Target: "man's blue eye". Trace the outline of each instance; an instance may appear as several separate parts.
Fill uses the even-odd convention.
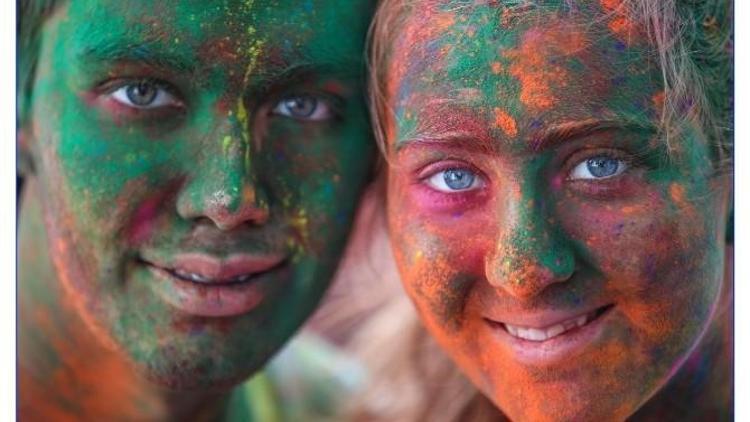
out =
[[[447,192],[465,191],[475,189],[481,186],[481,179],[479,179],[476,173],[470,170],[461,168],[454,169],[449,169],[438,172],[428,178],[427,183],[433,188],[440,191]]]
[[[608,156],[603,155],[587,159],[577,164],[571,172],[570,179],[604,179],[613,177],[619,175],[627,169],[627,165],[625,161]]]
[[[110,94],[114,100],[128,107],[140,109],[152,109],[169,106],[175,106],[179,105],[179,101],[166,89],[159,84],[146,80],[126,84],[120,87]]]
[[[158,94],[158,89],[153,84],[145,83],[140,83],[136,84],[133,84],[126,87],[126,94],[128,99],[134,104],[141,107],[150,105]]]
[[[329,105],[323,100],[310,95],[302,95],[284,98],[273,108],[272,113],[304,121],[318,121],[330,119],[333,115],[332,111]]]

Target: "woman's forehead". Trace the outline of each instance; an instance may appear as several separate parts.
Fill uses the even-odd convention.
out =
[[[522,136],[525,128],[534,129],[553,121],[587,120],[591,119],[620,120],[648,126],[657,113],[663,93],[660,75],[649,46],[635,28],[626,38],[611,28],[610,16],[591,21],[589,13],[549,8],[523,12],[513,18],[504,13],[502,6],[486,4],[457,9],[435,7],[426,12],[413,12],[405,24],[404,35],[398,42],[403,48],[395,47],[389,66],[389,96],[396,109],[411,109],[398,117],[401,123],[427,118],[436,105],[452,103],[454,109],[483,114],[480,118],[491,123],[500,137]],[[414,125],[431,124],[415,121]]]

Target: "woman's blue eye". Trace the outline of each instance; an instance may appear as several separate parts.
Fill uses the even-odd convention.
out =
[[[284,98],[272,109],[272,113],[305,121],[319,121],[331,118],[333,114],[330,107],[325,101],[310,95],[302,95]]]
[[[114,100],[129,107],[141,109],[151,109],[168,106],[175,106],[179,104],[179,101],[163,87],[156,83],[145,80],[132,83],[122,86],[110,94]]]
[[[440,191],[447,192],[465,191],[475,189],[481,186],[481,179],[471,170],[460,168],[455,169],[449,169],[438,172],[428,178],[428,184],[435,189]]]
[[[585,160],[576,165],[570,174],[570,179],[604,179],[613,177],[618,175],[625,171],[628,167],[625,161],[607,156],[597,156]]]

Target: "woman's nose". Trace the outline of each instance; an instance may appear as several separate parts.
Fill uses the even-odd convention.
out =
[[[575,268],[575,257],[572,243],[538,200],[521,198],[508,200],[499,207],[498,235],[493,250],[487,256],[485,262],[485,271],[488,282],[493,286],[521,300],[529,300],[541,293],[545,288],[555,283],[565,282],[573,275]]]

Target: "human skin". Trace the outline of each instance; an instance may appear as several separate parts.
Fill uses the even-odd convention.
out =
[[[289,2],[255,1],[76,1],[63,5],[45,22],[27,122],[22,128],[22,147],[34,163],[20,213],[21,409],[43,416],[39,403],[63,410],[55,415],[95,418],[103,409],[114,415],[155,416],[169,408],[146,397],[156,391],[193,391],[187,398],[196,406],[205,391],[224,392],[262,367],[312,312],[330,281],[344,245],[358,198],[368,180],[374,151],[361,92],[362,47],[372,4],[364,0]],[[103,392],[94,399],[83,386]]]
[[[730,410],[728,305],[731,299],[725,276],[725,234],[730,194],[728,176],[715,165],[716,154],[695,122],[687,119],[671,134],[670,151],[659,126],[664,96],[661,71],[643,28],[607,1],[584,3],[557,2],[511,7],[503,3],[421,2],[414,4],[385,65],[385,96],[394,116],[385,127],[387,148],[391,163],[387,175],[387,212],[394,252],[403,283],[429,331],[477,387],[511,420],[621,420],[632,415],[670,380],[675,380],[646,407],[640,417],[677,415],[676,402],[693,417],[726,415]],[[690,384],[701,371],[723,375]]]

